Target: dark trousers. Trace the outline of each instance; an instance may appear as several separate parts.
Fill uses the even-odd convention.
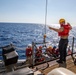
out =
[[[59,46],[60,58],[61,61],[66,61],[66,53],[67,55],[66,51],[68,43],[68,39],[60,39],[59,44]]]

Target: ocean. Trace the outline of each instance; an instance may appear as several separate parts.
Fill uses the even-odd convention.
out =
[[[28,45],[28,44],[32,44],[32,42],[43,42],[43,36],[45,33],[45,25],[41,24],[27,23],[0,23],[0,55],[2,54],[2,50],[1,47],[8,45],[11,43],[13,43],[15,45],[16,49],[17,53],[18,51],[19,59],[26,59],[26,54],[25,56],[26,48]],[[46,45],[48,45],[55,46],[53,45],[57,46],[58,44],[59,38],[57,33],[51,30],[49,30],[49,29],[46,25],[46,32],[47,38],[46,36],[46,41],[50,43]],[[76,28],[75,26],[74,26],[70,33],[69,40],[69,45],[73,46],[72,45],[72,38],[75,37],[76,37],[76,30],[75,32]],[[2,60],[2,56],[0,56],[0,60],[1,58]],[[74,46],[76,47],[75,43]]]

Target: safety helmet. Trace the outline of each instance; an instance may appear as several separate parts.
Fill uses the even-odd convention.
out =
[[[60,18],[59,23],[65,23],[65,19],[61,19]]]
[[[28,47],[32,47],[32,44],[28,44]]]
[[[52,46],[49,46],[49,49],[52,49]]]
[[[53,46],[54,50],[56,47],[57,46]]]
[[[39,46],[39,49],[43,48],[41,47],[43,46]]]

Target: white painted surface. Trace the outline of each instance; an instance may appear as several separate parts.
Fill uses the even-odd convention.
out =
[[[47,75],[76,75],[76,74],[69,70],[65,68],[59,67],[61,68],[56,68],[49,72]]]

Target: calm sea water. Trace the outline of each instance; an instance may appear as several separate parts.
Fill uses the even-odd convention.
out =
[[[0,23],[0,47],[2,47],[7,45],[11,43],[12,43],[16,46],[14,47],[17,47],[16,51],[17,51],[19,55],[19,59],[26,59],[25,50],[28,44],[30,44],[34,41],[40,42],[43,41],[43,35],[45,32],[45,25],[39,24],[25,23]],[[53,31],[48,29],[48,27],[46,27],[46,34],[47,36],[46,41],[49,41],[50,43],[50,45],[56,45],[57,41],[58,43],[59,37],[57,37],[57,33]],[[71,45],[72,41],[72,37],[74,36],[75,38],[76,34],[76,30],[75,32],[76,27],[74,27],[70,33],[71,36],[69,38],[70,40],[69,42]],[[2,49],[0,48],[0,55],[2,53]],[[0,56],[0,59],[2,59],[2,56]]]

